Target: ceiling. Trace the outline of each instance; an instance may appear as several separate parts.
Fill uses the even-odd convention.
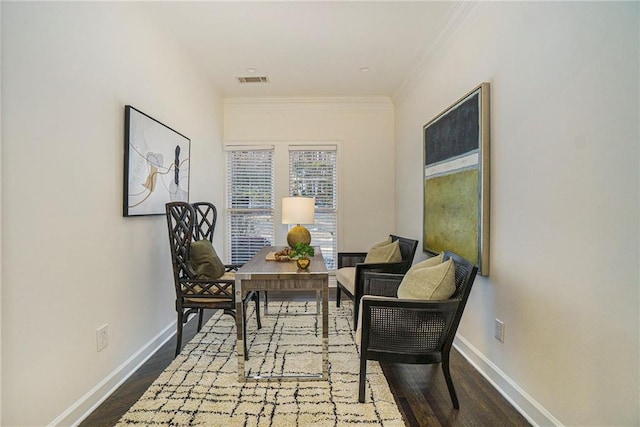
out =
[[[142,2],[145,13],[171,34],[206,72],[223,97],[334,97],[393,96],[417,67],[447,26],[461,3],[457,2],[405,1],[297,1],[293,2],[271,1],[254,2],[234,1],[203,1],[191,2],[170,1],[166,2]],[[263,77],[268,77],[268,83],[238,83],[237,77]]]

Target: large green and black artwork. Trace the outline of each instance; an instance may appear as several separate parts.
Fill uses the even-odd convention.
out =
[[[480,274],[489,275],[489,93],[489,83],[483,83],[424,126],[424,209],[423,248],[426,253],[437,253],[448,250],[456,253],[478,265]]]

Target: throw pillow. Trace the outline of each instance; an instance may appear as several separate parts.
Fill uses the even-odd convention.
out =
[[[202,239],[191,243],[190,248],[190,260],[192,268],[196,271],[196,279],[216,280],[225,273],[225,267],[224,265],[217,255],[210,241],[206,239]]]
[[[397,291],[398,298],[405,299],[432,300],[444,300],[450,298],[454,293],[456,289],[455,284],[455,267],[452,259],[450,259],[436,266],[417,268],[412,267],[405,275]]]
[[[398,262],[402,260],[401,252],[399,246],[399,241],[397,240],[390,243],[382,244],[382,242],[373,246],[368,252],[365,258],[364,263],[381,263]]]
[[[441,253],[435,256],[426,259],[413,265],[412,268],[418,269],[416,268],[431,267],[437,265],[443,262],[444,260],[444,253],[441,252]]]
[[[373,248],[376,248],[387,245],[392,242],[391,236],[389,236],[386,240],[379,242],[371,246],[371,250]]]

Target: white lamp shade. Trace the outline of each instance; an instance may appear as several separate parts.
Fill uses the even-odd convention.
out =
[[[287,197],[282,199],[282,224],[313,224],[315,221],[315,198],[295,196],[297,197]]]

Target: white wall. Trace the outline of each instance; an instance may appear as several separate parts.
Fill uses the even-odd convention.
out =
[[[394,231],[395,218],[394,199],[394,144],[393,107],[389,98],[371,98],[355,99],[318,98],[296,99],[289,98],[275,99],[224,99],[224,140],[229,143],[244,141],[278,143],[300,143],[329,142],[338,144],[339,231],[338,251],[365,251],[374,243],[382,240]]]
[[[174,294],[164,216],[122,218],[124,104],[132,105],[191,138],[191,200],[210,200],[219,205],[222,199],[222,103],[215,90],[177,44],[139,14],[134,4],[106,2],[40,3],[2,2],[2,345],[2,425],[44,425],[54,421],[66,425],[78,419],[110,387],[175,329]],[[101,353],[96,352],[95,329],[108,323],[110,345]]]
[[[397,232],[409,235],[421,235],[422,190],[422,125],[482,81],[491,82],[491,277],[477,279],[459,330],[459,345],[536,423],[581,426],[627,426],[640,424],[639,291],[639,39],[639,3],[492,2],[477,10],[460,33],[435,50],[396,99],[396,152]],[[493,319],[500,318],[506,325],[506,340],[503,344],[493,338]]]
[[[461,34],[436,50],[395,101],[395,154],[393,108],[384,100],[275,100],[226,103],[225,132],[226,140],[335,140],[341,143],[341,250],[361,250],[390,232],[421,236],[422,125],[482,80],[492,83],[492,163],[491,276],[477,281],[460,330],[464,350],[496,380],[510,385],[516,405],[532,401],[534,422],[556,421],[568,425],[634,425],[639,423],[639,232],[640,154],[638,28],[638,3],[489,3]],[[2,153],[0,168],[2,215],[1,324],[2,342],[2,425],[43,425],[55,420],[66,425],[104,390],[105,378],[116,381],[133,362],[129,356],[143,347],[142,358],[160,338],[172,332],[174,313],[166,229],[163,217],[122,218],[123,107],[127,102],[192,138],[191,200],[210,200],[222,206],[221,104],[215,90],[179,48],[126,3],[1,3]],[[98,354],[95,349],[95,328],[108,322],[111,345]],[[491,337],[495,317],[506,322],[506,343],[500,344]]]

